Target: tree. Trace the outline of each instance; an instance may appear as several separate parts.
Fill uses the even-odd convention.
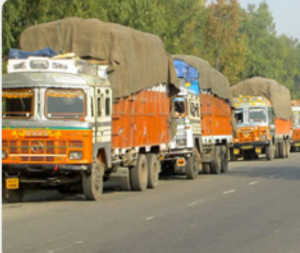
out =
[[[215,3],[211,3],[208,7],[208,18],[205,27],[204,49],[205,47],[204,57],[209,60],[212,66],[224,74],[232,84],[239,81],[239,75],[245,67],[246,55],[247,57],[246,36],[242,33],[240,33],[241,22],[244,17],[243,13],[237,0],[219,0]]]

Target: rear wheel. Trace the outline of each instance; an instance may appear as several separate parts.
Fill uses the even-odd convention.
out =
[[[215,146],[214,156],[214,160],[211,163],[211,173],[214,174],[219,174],[221,171],[222,164],[221,161],[221,147],[219,146]]]
[[[226,173],[228,170],[228,156],[227,147],[225,146],[221,146],[221,171],[222,173]]]
[[[100,163],[97,159],[96,162],[92,165],[91,172],[88,174],[83,173],[82,176],[82,189],[85,196],[87,200],[93,200],[98,201],[101,197],[103,190],[103,183],[104,167],[105,167],[103,163]]]
[[[274,156],[274,146],[271,144],[270,144],[264,149],[266,149],[265,151],[267,160],[273,160]]]
[[[286,157],[288,158],[290,155],[290,143],[288,138],[286,141],[285,139],[286,145]]]
[[[148,181],[148,165],[146,157],[144,154],[139,154],[136,165],[130,170],[132,191],[133,190],[136,191],[144,191],[147,189]]]
[[[210,163],[203,163],[202,166],[202,170],[203,174],[209,174],[211,170],[210,167]]]
[[[147,154],[146,156],[148,164],[148,188],[152,188],[153,189],[157,187],[158,183],[160,170],[161,170],[161,166],[160,162],[155,154]]]
[[[278,157],[280,158],[284,158],[285,156],[285,149],[284,140],[283,142],[279,142],[278,145]]]

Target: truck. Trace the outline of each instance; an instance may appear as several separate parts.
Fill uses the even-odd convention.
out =
[[[121,187],[127,190],[143,191],[157,186],[160,169],[160,159],[168,150],[168,146],[173,135],[171,103],[171,98],[179,91],[179,87],[172,62],[166,53],[162,42],[158,37],[114,24],[106,23],[96,19],[88,20],[76,18],[64,19],[27,28],[21,35],[20,43],[22,51],[13,50],[14,59],[8,61],[8,74],[3,76],[2,85],[2,196],[8,201],[22,201],[25,189],[56,189],[62,192],[82,192],[87,200],[100,200],[103,189],[103,182],[113,177],[119,178]],[[37,55],[31,51],[50,46],[56,52],[74,52],[70,55],[44,57],[42,53]]]
[[[170,150],[163,160],[163,170],[170,171],[177,174],[186,174],[187,178],[192,179],[196,178],[201,168],[204,173],[212,173],[217,174],[228,171],[228,159],[229,149],[232,145],[234,124],[232,122],[233,108],[233,104],[228,81],[223,75],[214,69],[205,61],[198,57],[187,55],[172,55],[174,62],[177,76],[180,80],[180,92],[173,100],[173,109],[175,112],[175,120],[177,124],[177,132],[171,141]]]
[[[236,135],[231,153],[231,160],[235,161],[239,158],[244,158],[245,160],[256,159],[261,155],[265,155],[267,160],[273,160],[273,158],[287,158],[289,155],[290,145],[290,141],[292,134],[292,124],[291,97],[288,89],[274,80],[260,77],[253,77],[253,78],[245,80],[231,87],[231,91],[234,98],[235,106],[235,114],[237,125]]]
[[[300,100],[293,100],[292,102],[293,120],[293,134],[290,142],[291,146],[291,151],[293,152],[300,151]]]

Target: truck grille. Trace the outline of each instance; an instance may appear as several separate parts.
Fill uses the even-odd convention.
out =
[[[2,148],[7,149],[9,155],[15,156],[19,156],[21,161],[26,162],[48,162],[55,161],[55,157],[67,156],[68,152],[68,149],[83,148],[83,141],[63,141],[41,140],[30,140],[10,141],[2,140]]]
[[[238,138],[240,142],[250,142],[255,141],[255,137],[256,137],[254,132],[252,131],[246,131],[248,132],[244,131],[246,132],[241,132],[237,133],[237,138]]]

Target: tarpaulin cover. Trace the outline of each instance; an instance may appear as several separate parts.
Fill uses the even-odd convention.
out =
[[[173,59],[181,60],[194,67],[199,71],[199,76],[198,78],[201,89],[202,90],[206,90],[211,92],[223,99],[228,100],[229,100],[232,105],[232,96],[230,90],[230,86],[229,82],[226,77],[212,67],[210,66],[208,62],[197,57],[189,55],[172,55]]]
[[[178,78],[184,78],[187,82],[191,82],[198,79],[199,77],[199,71],[195,68],[189,65],[183,61],[181,60],[174,59],[174,64],[176,72]]]
[[[8,57],[8,59],[25,59],[31,56],[39,56],[48,57],[52,57],[57,55],[57,51],[56,53],[52,48],[48,47],[41,50],[33,51],[27,52],[29,51],[24,51],[16,49],[13,48],[9,50]]]
[[[270,79],[259,77],[253,77],[253,78],[245,80],[231,87],[231,90],[233,97],[237,97],[241,95],[244,96],[264,96],[269,99],[272,103],[274,111],[276,117],[284,119],[290,119],[292,115],[291,104],[291,100],[290,91],[284,86],[279,84],[277,81]]]
[[[176,94],[179,90],[179,81],[176,74],[172,60],[165,51],[163,41],[157,36],[142,32],[116,24],[103,22],[97,19],[84,19],[73,17],[37,25],[28,28],[21,34],[20,43],[21,50],[32,51],[46,47],[50,47],[60,53],[75,52],[77,56],[84,58],[89,58],[108,61],[110,68],[109,77],[114,93],[114,97],[122,97],[130,95],[132,93],[164,83],[168,83],[172,84],[170,90],[172,95]]]

